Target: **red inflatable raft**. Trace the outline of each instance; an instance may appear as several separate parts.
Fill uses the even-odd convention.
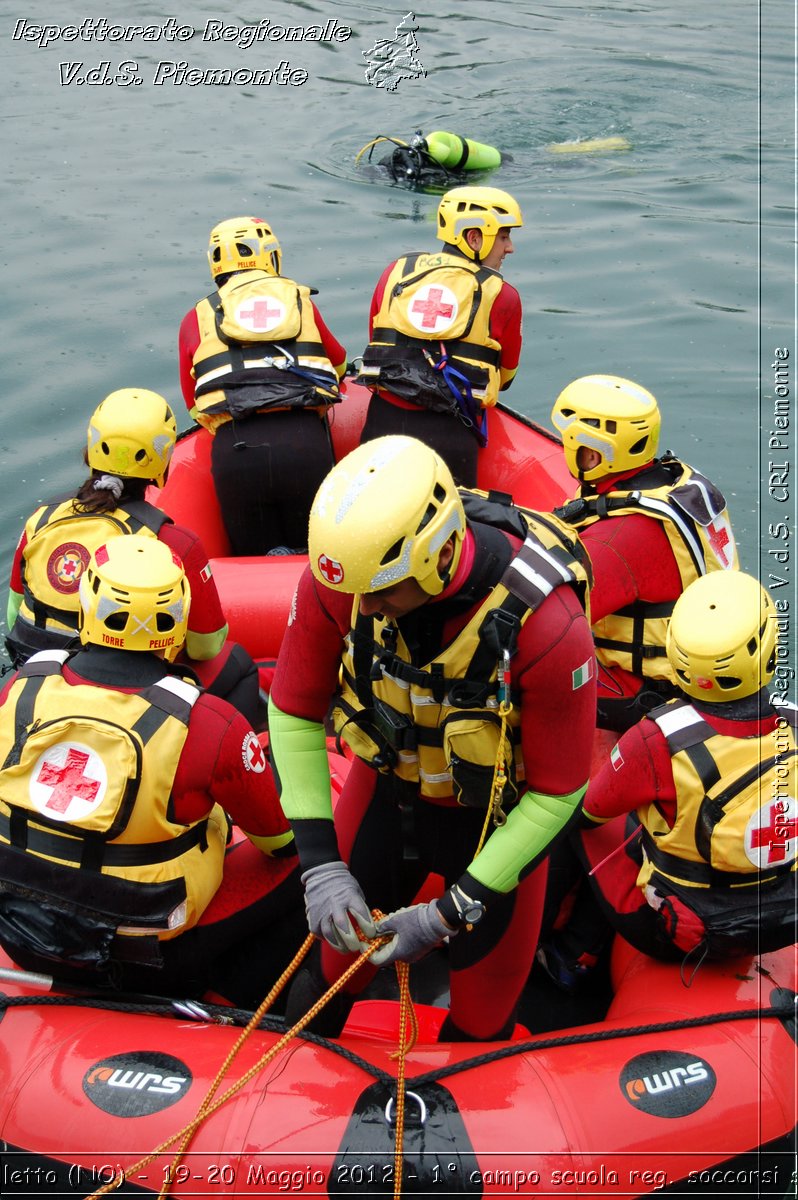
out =
[[[150,497],[176,520],[195,530],[206,547],[233,638],[246,646],[257,662],[269,662],[276,657],[295,585],[307,558],[296,556],[231,558],[210,474],[210,435],[200,428],[178,440],[164,491]],[[545,510],[553,508],[574,492],[574,483],[566,467],[558,439],[544,428],[500,405],[490,413],[490,441],[480,457],[480,487],[512,492],[516,501]],[[344,400],[332,409],[330,425],[335,455],[339,459],[357,444],[365,415],[367,390],[347,380]]]
[[[123,1194],[202,1197],[303,1195],[317,1197],[392,1196],[401,1171],[402,1195],[514,1196],[792,1195],[795,1124],[795,973],[792,951],[700,969],[688,988],[677,970],[616,945],[613,966],[615,994],[605,1018],[597,1023],[497,1044],[438,1044],[434,1040],[444,1009],[420,1008],[419,1040],[404,1060],[404,1124],[397,1153],[397,1003],[377,1000],[357,1003],[341,1038],[331,1043],[299,1034],[278,1052],[279,1030],[258,1029],[249,1035],[203,1110],[203,1104],[242,1030],[224,1022],[247,1016],[212,1006],[190,1013],[178,1005],[55,996],[11,971],[0,974],[0,1129],[4,1196],[90,1196],[112,1181]],[[187,1130],[193,1130],[184,1158],[174,1164]]]
[[[258,1196],[496,1196],[793,1195],[796,1127],[796,966],[794,949],[719,965],[704,964],[686,981],[677,967],[656,963],[616,939],[600,1013],[576,1020],[565,999],[531,980],[522,1013],[535,1034],[519,1026],[512,1041],[479,1045],[436,1042],[444,1007],[417,1004],[418,1037],[403,1059],[396,1061],[401,1005],[393,998],[357,1002],[340,1039],[329,1041],[300,1033],[287,1042],[279,1019],[265,1017],[230,1058],[251,1015],[220,1006],[54,993],[46,979],[27,976],[0,959],[0,1193],[4,1196],[88,1196],[100,1193],[197,1197]],[[302,557],[230,559],[209,475],[209,436],[200,430],[180,440],[161,503],[172,516],[198,529],[209,551],[232,633],[261,661],[276,655]],[[482,461],[481,486],[496,487],[541,510],[553,507],[573,490],[557,441],[533,423],[501,407],[491,414],[491,439]],[[331,426],[338,456],[355,444],[363,413],[363,392],[350,384]],[[410,969],[410,993],[424,992],[430,960]],[[331,753],[334,787],[339,788],[348,763]]]

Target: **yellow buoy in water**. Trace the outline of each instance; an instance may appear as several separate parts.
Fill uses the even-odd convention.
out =
[[[441,165],[451,170],[481,170],[494,168],[501,165],[502,157],[500,151],[492,146],[474,141],[446,131],[435,131],[426,135],[423,140],[430,156]]]
[[[631,143],[624,137],[619,135],[607,137],[549,144],[545,148],[551,153],[559,154],[588,153],[611,151],[631,150]]]

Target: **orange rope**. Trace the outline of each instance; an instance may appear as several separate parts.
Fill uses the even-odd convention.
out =
[[[409,991],[409,963],[398,962],[396,966],[400,997],[399,1016],[399,1047],[390,1057],[398,1061],[397,1074],[397,1089],[394,1170],[394,1199],[400,1200],[402,1193],[404,1123],[406,1096],[405,1086],[406,1066],[406,1056],[416,1043],[418,1036],[418,1021]]]
[[[174,1167],[184,1155],[191,1140],[204,1120],[211,1116],[236,1094],[287,1046],[292,1039],[307,1026],[332,997],[337,994],[377,948],[388,939],[374,939],[297,1023],[289,1030],[238,1080],[213,1102],[212,1098],[229,1064],[254,1028],[271,1001],[305,955],[314,939],[311,934],[272,991],[253,1016],[225,1061],[195,1117],[185,1126],[172,1135],[147,1155],[107,1184],[93,1192],[86,1200],[94,1200],[111,1192],[151,1163],[177,1141],[183,1139],[160,1195],[162,1197],[168,1195],[169,1177]]]

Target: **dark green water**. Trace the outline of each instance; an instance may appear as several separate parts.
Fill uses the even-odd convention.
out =
[[[427,76],[403,80],[393,92],[367,83],[363,51],[392,34],[408,10],[383,3],[277,3],[223,14],[208,2],[170,12],[149,1],[135,5],[135,17],[94,11],[111,24],[174,24],[194,30],[188,40],[124,41],[55,39],[48,47],[18,35],[17,15],[2,19],[5,285],[1,300],[3,321],[0,558],[8,562],[22,522],[37,502],[81,477],[80,453],[87,417],[101,397],[118,386],[141,385],[163,391],[187,424],[178,390],[175,345],[181,315],[209,286],[205,253],[208,230],[219,218],[250,211],[271,220],[284,246],[284,271],[319,288],[320,308],[353,357],[364,348],[369,295],[384,264],[399,252],[433,246],[436,198],[377,180],[354,156],[377,133],[409,138],[416,129],[448,128],[494,144],[512,156],[489,180],[517,195],[527,221],[505,270],[525,302],[525,345],[520,371],[508,400],[544,422],[560,388],[578,375],[600,370],[630,376],[656,393],[664,414],[663,444],[712,476],[726,493],[746,568],[766,577],[778,565],[780,596],[793,595],[795,516],[794,390],[793,9],[785,0],[732,0],[720,6],[691,0],[465,3],[416,9],[418,55]],[[167,63],[186,63],[185,71],[287,69],[308,73],[302,84],[176,84]],[[350,28],[346,39],[244,42],[245,28],[267,19],[274,26]],[[627,151],[555,156],[550,143],[612,136],[627,138]],[[767,494],[768,463],[791,465],[785,496]],[[61,84],[107,61],[118,82]],[[88,14],[73,0],[57,7],[59,28],[81,24]],[[232,27],[233,42],[204,38],[207,21]],[[782,539],[768,531],[781,520],[791,529],[785,562]]]

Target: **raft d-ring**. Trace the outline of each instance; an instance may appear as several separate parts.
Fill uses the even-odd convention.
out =
[[[419,1094],[408,1090],[405,1094],[406,1099],[413,1098],[417,1103],[419,1108],[420,1124],[425,1124],[428,1115],[426,1105],[423,1099]],[[392,1113],[395,1101],[392,1095],[386,1104],[385,1113],[385,1120],[388,1125],[394,1124]]]

